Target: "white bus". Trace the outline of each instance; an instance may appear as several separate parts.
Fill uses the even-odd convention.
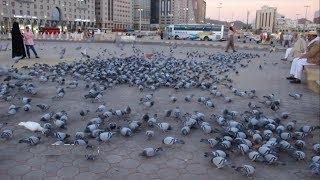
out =
[[[224,25],[220,25],[202,24],[179,24],[175,25],[170,25],[165,28],[165,36],[169,39],[187,39],[196,40],[215,41],[219,41],[224,40],[225,36]]]

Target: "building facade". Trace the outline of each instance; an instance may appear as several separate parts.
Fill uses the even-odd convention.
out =
[[[12,26],[12,22],[17,21],[23,29],[26,25],[31,26],[34,31],[40,30],[40,27],[59,27],[60,29],[65,31],[70,30],[75,30],[81,28],[90,27],[94,27],[95,23],[95,0],[76,0],[78,1],[70,0],[0,0],[0,9],[1,29],[6,31],[10,30]]]
[[[150,22],[152,27],[158,27],[162,28],[170,24],[185,24],[204,23],[205,19],[206,9],[206,2],[203,0],[151,0],[151,18]]]
[[[204,0],[193,0],[193,5],[195,16],[195,22],[199,24],[205,22],[206,12],[206,1]]]
[[[151,9],[150,7],[151,11],[150,23],[151,25],[155,25],[159,24],[160,16],[160,0],[151,0]]]
[[[131,0],[95,0],[95,13],[97,21],[96,23],[98,28],[115,29],[119,30],[132,29],[133,27],[133,1]]]
[[[317,24],[320,24],[320,10],[319,10],[314,13],[314,17],[313,22]]]
[[[196,22],[195,15],[194,0],[180,0],[175,3],[174,12],[174,23],[177,24],[193,24]]]
[[[148,30],[150,29],[151,11],[151,0],[134,0],[133,17],[133,25],[135,30],[139,30],[140,28],[140,14],[141,16],[141,29],[144,30]]]
[[[262,10],[257,10],[256,13],[255,25],[255,29],[260,29],[263,31],[271,32],[275,32],[276,20],[277,10],[278,9],[274,7],[264,6],[260,9]]]

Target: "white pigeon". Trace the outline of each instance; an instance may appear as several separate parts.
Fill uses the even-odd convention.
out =
[[[39,123],[31,121],[26,121],[28,122],[21,122],[17,125],[22,126],[29,130],[34,132],[37,131],[41,131],[41,133],[44,129]]]

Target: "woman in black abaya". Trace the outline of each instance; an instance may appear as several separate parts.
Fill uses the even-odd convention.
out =
[[[13,25],[11,33],[12,35],[12,58],[19,57],[21,59],[25,58],[26,56],[26,54],[24,46],[23,35],[21,34],[18,22],[14,22]]]

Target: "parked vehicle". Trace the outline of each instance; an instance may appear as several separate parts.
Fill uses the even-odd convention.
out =
[[[199,24],[179,24],[175,25],[170,25],[165,28],[165,36],[170,39],[188,39],[195,40],[214,41],[219,41],[223,39],[225,34],[224,27],[223,25],[200,24]]]

